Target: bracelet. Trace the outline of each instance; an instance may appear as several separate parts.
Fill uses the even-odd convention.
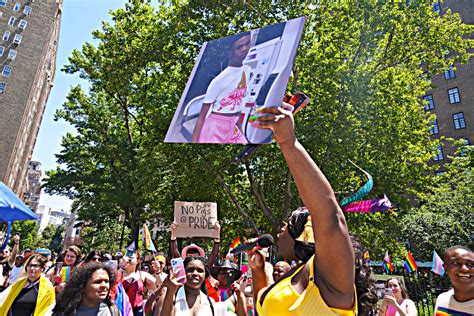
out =
[[[216,243],[220,243],[220,239],[214,239],[215,244]]]

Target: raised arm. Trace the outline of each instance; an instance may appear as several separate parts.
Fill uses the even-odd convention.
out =
[[[181,256],[178,249],[177,240],[175,234],[176,224],[174,223],[172,223],[170,227],[170,234],[171,232],[170,241],[170,248],[171,258],[177,258]]]
[[[16,257],[19,251],[20,234],[14,234],[13,238],[14,244],[9,258],[7,264],[11,267],[13,267],[15,263]]]
[[[260,112],[264,115],[258,118],[260,128],[268,128],[273,131],[275,140],[279,145],[295,181],[301,198],[310,213],[316,245],[315,262],[317,269],[316,282],[326,303],[332,307],[350,309],[354,303],[354,255],[345,218],[337,202],[333,191],[327,179],[309,155],[305,149],[297,140],[294,133],[294,122],[292,113],[280,108],[267,108]]]
[[[214,238],[214,241],[213,248],[210,255],[209,256],[208,263],[209,267],[212,267],[213,266],[216,259],[217,259],[220,248],[220,231],[221,227],[218,221],[216,221],[215,226],[215,228],[218,232],[218,238]]]

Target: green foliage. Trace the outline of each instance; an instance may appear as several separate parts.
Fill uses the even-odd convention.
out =
[[[456,245],[462,245],[473,248],[472,233],[474,229],[474,194],[472,189],[474,185],[474,146],[466,146],[461,149],[465,155],[454,157],[452,162],[446,165],[448,171],[440,176],[439,182],[431,188],[431,192],[424,204],[417,208],[412,209],[403,219],[402,234],[414,244],[414,254],[418,260],[430,260],[434,249],[441,254],[446,248]]]
[[[20,236],[20,243],[19,247],[20,251],[27,248],[34,249],[36,245],[38,226],[36,221],[32,220],[25,221],[23,220],[13,222],[11,232],[11,237],[17,232]],[[10,245],[13,246],[13,241],[10,237]]]
[[[349,158],[370,173],[376,181],[372,196],[387,194],[400,212],[376,214],[351,214],[347,216],[351,230],[360,235],[374,257],[381,256],[387,249],[396,254],[402,251],[401,243],[396,243],[409,196],[422,196],[433,181],[432,170],[427,164],[438,141],[429,138],[430,117],[424,115],[422,97],[430,86],[430,76],[455,62],[467,60],[468,41],[461,38],[473,29],[461,23],[460,17],[449,12],[440,17],[432,11],[428,2],[397,3],[369,2],[326,2],[315,5],[305,1],[293,1],[292,5],[271,1],[249,2],[245,1],[219,2],[184,1],[160,2],[156,10],[146,1],[130,1],[125,8],[112,12],[113,24],[105,23],[93,34],[99,41],[98,45],[84,44],[81,50],[75,50],[63,70],[70,74],[78,74],[92,85],[87,93],[79,85],[72,88],[62,109],[56,113],[56,118],[65,120],[76,128],[77,133],[64,136],[57,162],[63,166],[48,172],[44,189],[49,193],[66,195],[74,199],[79,218],[89,223],[90,231],[99,230],[107,237],[113,227],[120,227],[118,217],[123,214],[133,240],[138,241],[138,230],[144,220],[171,223],[173,215],[173,202],[177,200],[218,202],[225,251],[235,236],[259,231],[276,232],[280,224],[301,202],[285,163],[276,144],[265,145],[249,163],[237,166],[229,163],[241,148],[231,145],[227,146],[164,144],[163,139],[201,46],[205,41],[302,16],[308,17],[289,87],[290,91],[303,90],[315,101],[297,116],[297,135],[328,177],[336,192],[354,192],[364,181],[364,176],[347,162]],[[101,237],[95,236],[86,247],[104,246]],[[342,200],[346,194],[340,193],[337,197]]]

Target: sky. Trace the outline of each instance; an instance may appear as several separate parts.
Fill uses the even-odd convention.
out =
[[[110,21],[109,11],[124,7],[126,0],[64,0],[62,14],[56,64],[56,75],[53,88],[48,100],[33,154],[33,159],[42,163],[43,177],[46,170],[55,169],[57,165],[55,155],[61,151],[61,142],[62,136],[69,132],[74,132],[73,128],[63,121],[56,122],[53,120],[55,111],[61,107],[71,86],[79,84],[83,86],[87,86],[86,82],[80,79],[76,76],[64,74],[60,70],[67,62],[68,57],[74,49],[80,49],[85,42],[93,42],[91,32],[95,29],[101,28],[101,21]],[[50,207],[54,210],[68,210],[73,202],[65,197],[57,196],[50,196],[42,192],[40,200],[40,205],[44,205]]]

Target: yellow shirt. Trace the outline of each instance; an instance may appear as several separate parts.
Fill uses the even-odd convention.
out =
[[[308,287],[300,295],[291,285],[291,279],[305,266],[303,265],[291,275],[280,281],[273,287],[269,291],[264,298],[262,306],[258,298],[256,305],[258,315],[263,316],[269,315],[273,316],[308,315],[338,315],[351,316],[356,315],[357,307],[356,299],[352,310],[345,310],[328,307],[321,296],[319,289],[314,282],[314,255],[310,260],[310,271]]]

